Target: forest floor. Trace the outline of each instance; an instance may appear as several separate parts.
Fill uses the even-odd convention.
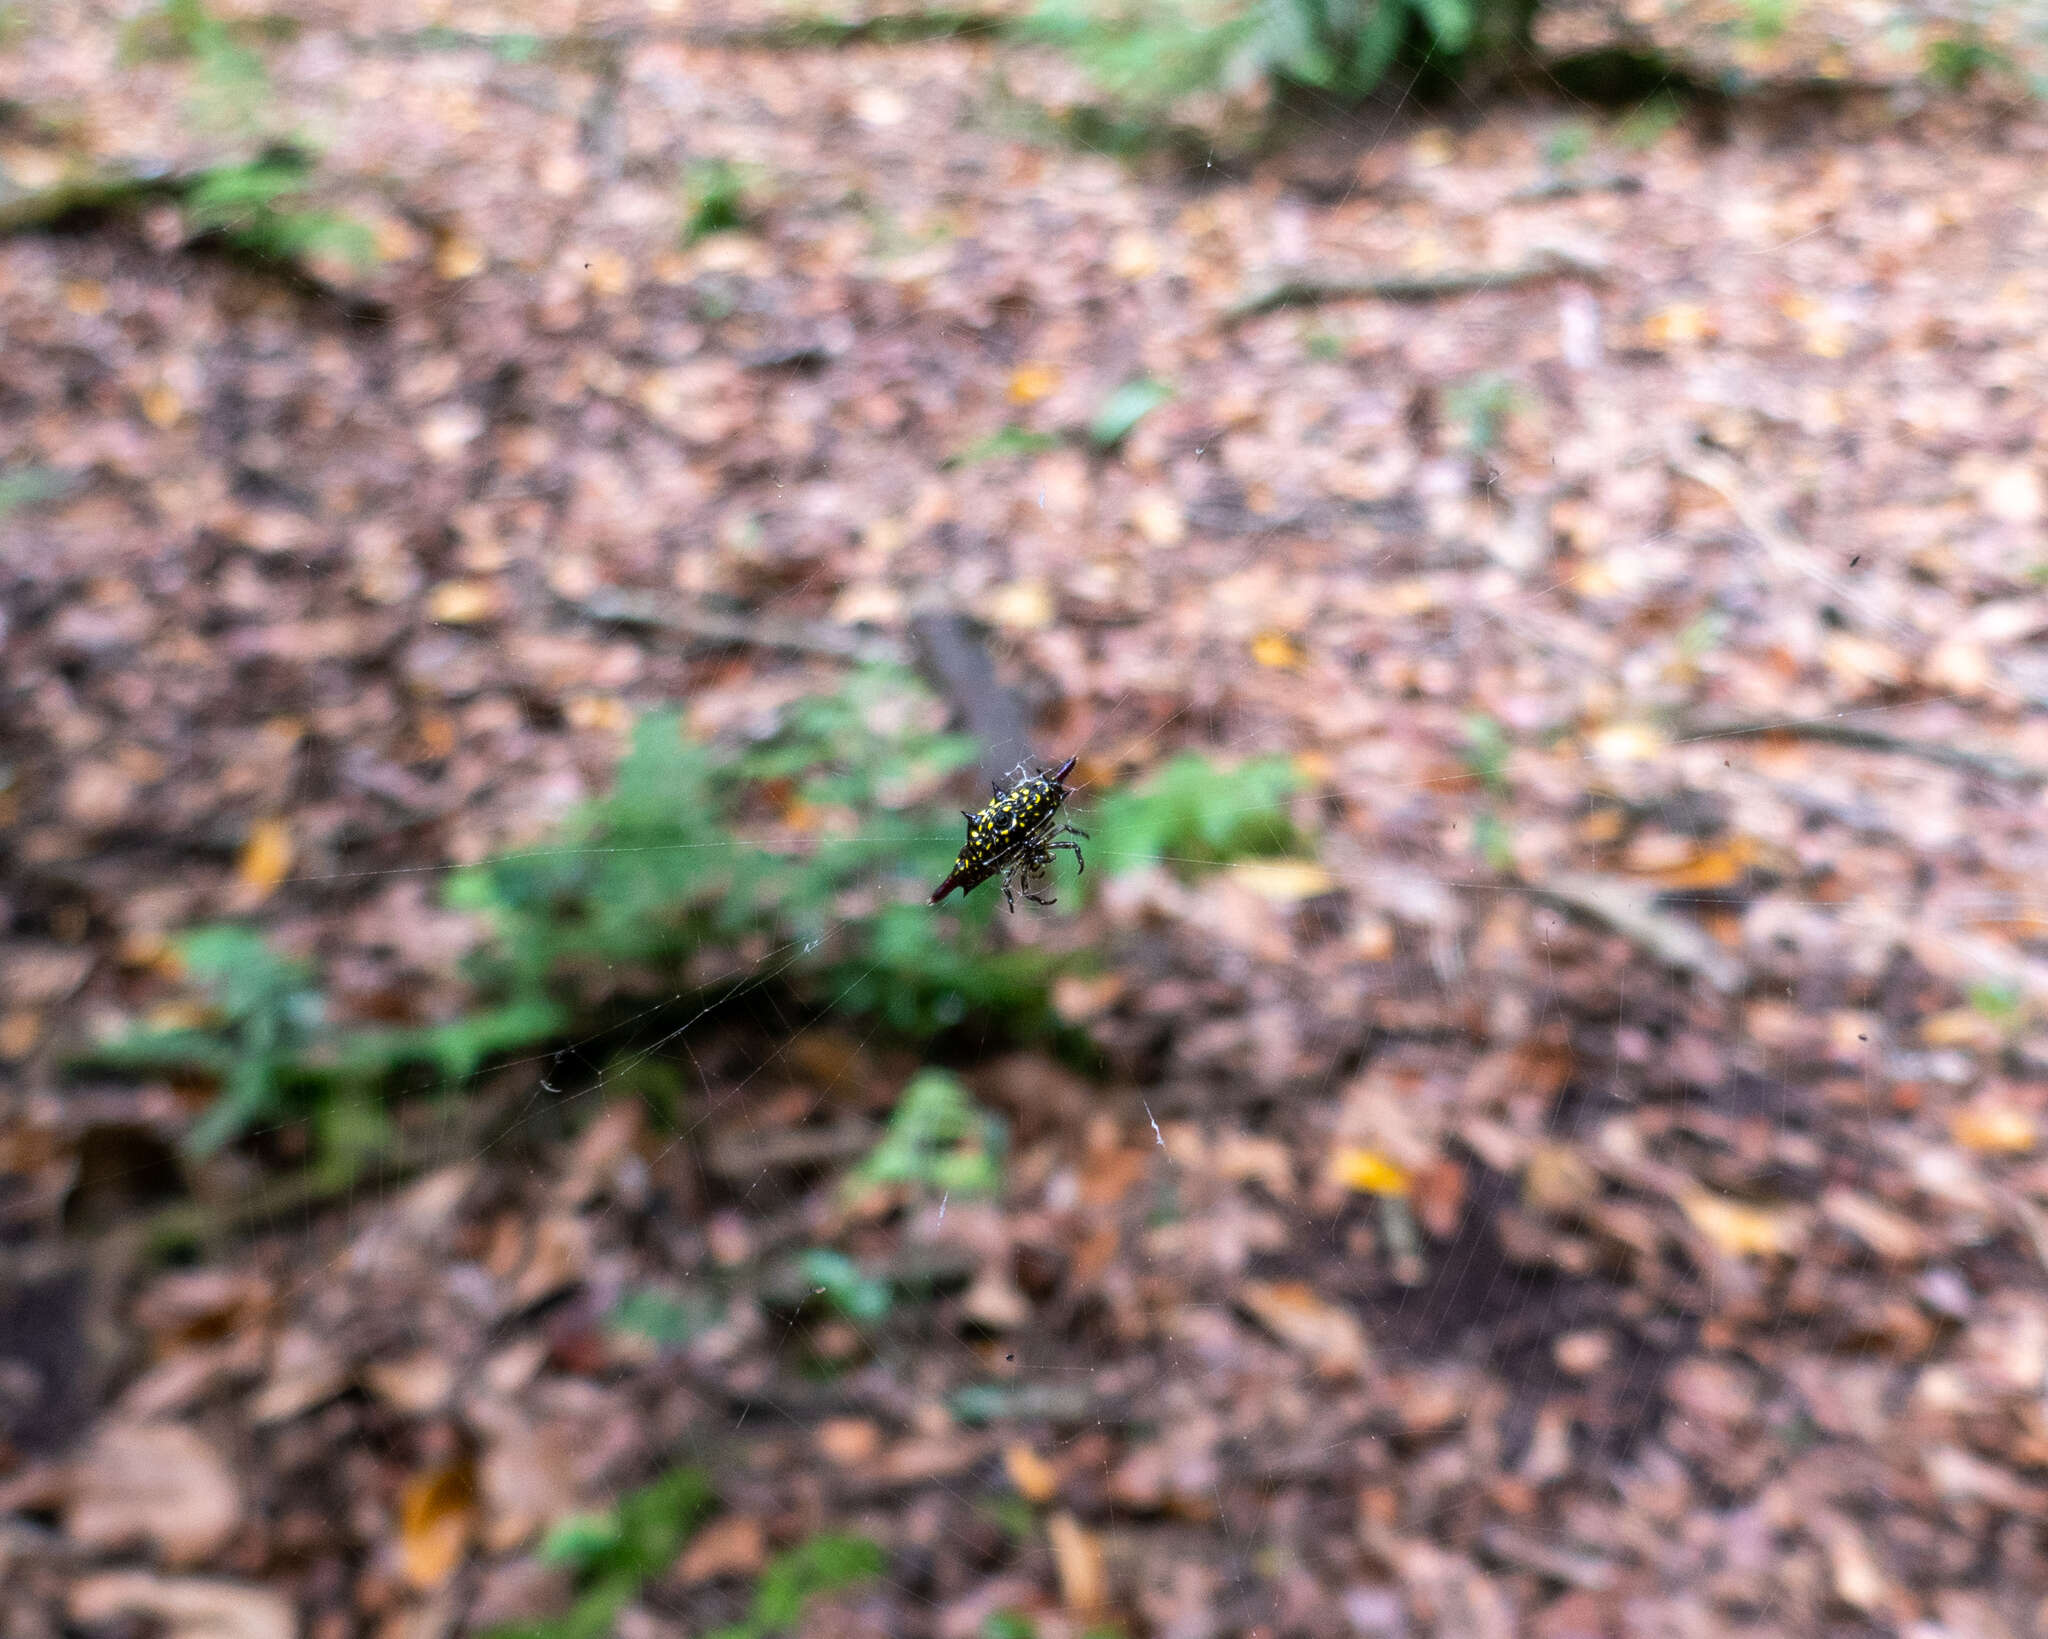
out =
[[[1082,92],[1061,60],[987,38],[746,40],[746,8],[525,7],[518,25],[342,0],[169,47],[99,4],[41,8],[0,57],[0,213],[91,171],[130,178],[135,203],[0,235],[0,1064],[0,1632],[434,1638],[567,1610],[576,1574],[535,1553],[547,1529],[686,1464],[710,1475],[716,1511],[620,1599],[617,1633],[659,1639],[742,1621],[776,1556],[829,1530],[873,1540],[883,1572],[810,1605],[803,1632],[905,1635],[2024,1635],[2048,1625],[2048,830],[2048,114],[1987,88],[1951,95],[1801,11],[1744,95],[1604,108],[1545,87],[1300,117],[1285,145],[1110,156],[1050,129]],[[1010,1049],[957,1066],[1011,1140],[993,1199],[845,1191],[917,1057],[858,1027],[721,1017],[686,1044],[702,1116],[685,1135],[515,1065],[477,1092],[521,1114],[339,1195],[274,1193],[288,1155],[180,1156],[196,1089],[68,1069],[82,1040],[185,996],[163,952],[179,929],[239,917],[321,966],[331,1007],[364,1020],[446,1016],[475,930],[436,893],[447,866],[542,840],[608,779],[636,711],[680,701],[701,733],[735,735],[841,676],[834,642],[900,643],[924,612],[972,615],[1045,753],[1083,753],[1077,813],[1182,750],[1292,758],[1315,856],[1186,875],[1090,857],[1109,885],[1082,911],[1001,919],[1003,939],[1087,943],[1107,965],[1056,995],[1101,1072]],[[224,253],[187,178],[293,140],[319,158],[258,257]],[[168,1270],[125,1227],[189,1194],[216,1233]],[[834,1313],[785,1273],[806,1246],[867,1271]],[[1120,440],[1084,431],[1137,380],[1167,388]],[[738,225],[689,239],[722,199]]]

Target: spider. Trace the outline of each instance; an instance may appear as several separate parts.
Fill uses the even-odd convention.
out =
[[[957,887],[964,894],[993,877],[998,878],[1011,913],[1016,912],[1013,888],[1034,904],[1051,905],[1057,901],[1030,891],[1034,882],[1048,873],[1054,850],[1065,849],[1075,854],[1078,872],[1086,869],[1079,843],[1064,838],[1087,837],[1088,833],[1056,818],[1070,790],[1063,782],[1079,760],[1072,756],[1056,770],[1019,779],[1007,791],[992,781],[992,802],[978,813],[961,812],[968,825],[967,837],[948,876],[931,895],[928,903],[937,904]]]

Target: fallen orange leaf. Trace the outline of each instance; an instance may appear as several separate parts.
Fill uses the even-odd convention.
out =
[[[400,1501],[400,1552],[402,1576],[415,1589],[430,1590],[442,1586],[460,1565],[468,1550],[477,1517],[475,1471],[467,1461],[456,1462],[423,1472],[407,1482]]]
[[[294,850],[288,824],[283,819],[273,818],[260,821],[251,829],[240,856],[237,867],[237,879],[256,899],[268,896],[288,874],[294,859]]]

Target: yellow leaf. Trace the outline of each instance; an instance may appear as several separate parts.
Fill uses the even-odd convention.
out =
[[[1312,860],[1276,859],[1238,862],[1231,870],[1232,879],[1267,901],[1283,905],[1296,903],[1328,893],[1337,887],[1336,878],[1325,868]]]
[[[1070,1611],[1084,1616],[1100,1611],[1106,1601],[1107,1582],[1105,1557],[1101,1542],[1069,1513],[1054,1515],[1047,1523],[1049,1545],[1052,1551],[1064,1606]]]
[[[1113,244],[1111,256],[1111,269],[1118,277],[1129,280],[1141,279],[1156,271],[1159,264],[1158,249],[1146,234],[1133,230],[1120,234]]]
[[[1712,318],[1702,306],[1691,303],[1677,303],[1650,315],[1643,323],[1643,335],[1647,344],[1653,347],[1691,344],[1713,337],[1717,329]]]
[[[288,823],[282,819],[272,818],[258,822],[250,831],[237,865],[237,878],[257,899],[267,895],[288,875],[294,859],[294,850]]]
[[[1172,495],[1161,490],[1148,490],[1136,498],[1131,514],[1134,525],[1147,542],[1154,546],[1169,546],[1178,544],[1185,539],[1187,532],[1184,514]]]
[[[184,413],[184,404],[177,392],[166,384],[159,383],[143,391],[140,400],[141,408],[146,419],[160,430],[167,430],[176,425]]]
[[[1362,1146],[1342,1145],[1332,1154],[1331,1175],[1344,1188],[1355,1192],[1386,1196],[1404,1196],[1409,1192],[1411,1181],[1407,1170],[1376,1151]]]
[[[1009,378],[1006,393],[1013,404],[1028,405],[1048,397],[1056,388],[1059,381],[1058,371],[1050,364],[1031,362],[1018,367]]]
[[[489,583],[477,580],[451,580],[435,586],[430,593],[426,604],[429,617],[438,622],[459,625],[476,623],[489,619],[498,612],[498,599],[495,588]]]
[[[1667,748],[1668,742],[1664,736],[1651,726],[1640,723],[1614,723],[1591,736],[1590,748],[1596,760],[1610,764],[1651,761],[1661,756]]]
[[[1051,1500],[1058,1490],[1058,1475],[1053,1466],[1026,1444],[1017,1442],[1006,1446],[1003,1454],[1006,1473],[1019,1495],[1032,1504],[1043,1504]]]
[[[1795,1252],[1804,1238],[1804,1219],[1784,1210],[1752,1206],[1703,1191],[1695,1191],[1682,1198],[1681,1205],[1695,1228],[1725,1254],[1732,1256],[1768,1256]]]
[[[616,696],[590,694],[570,697],[564,708],[564,716],[571,726],[585,730],[623,734],[631,728],[633,714]]]
[[[456,1462],[416,1475],[406,1483],[400,1502],[401,1572],[408,1585],[421,1590],[437,1589],[449,1579],[467,1554],[476,1521],[476,1490],[474,1469],[466,1462]]]
[[[63,296],[66,307],[73,313],[83,317],[96,317],[105,311],[109,301],[105,286],[96,280],[80,279],[66,282],[63,287]]]
[[[1933,1014],[1920,1021],[1919,1036],[1926,1046],[1936,1048],[1955,1048],[1988,1052],[1997,1050],[2004,1042],[2005,1031],[1997,1021],[1972,1007],[1957,1007]]]
[[[996,588],[984,599],[983,614],[996,626],[1010,630],[1037,630],[1048,626],[1053,619],[1054,609],[1051,594],[1042,582],[1024,580]]]
[[[2011,1105],[1993,1101],[1979,1101],[1956,1111],[1950,1119],[1950,1134],[1958,1144],[1975,1152],[1987,1154],[2021,1154],[2033,1151],[2038,1141],[2037,1127],[2032,1114]]]
[[[1257,664],[1274,669],[1295,669],[1301,666],[1306,658],[1304,651],[1292,636],[1276,631],[1260,633],[1252,642],[1251,654]]]
[[[435,272],[440,278],[453,281],[470,278],[482,271],[487,261],[487,253],[480,243],[459,234],[453,234],[443,239],[437,247],[434,260]]]

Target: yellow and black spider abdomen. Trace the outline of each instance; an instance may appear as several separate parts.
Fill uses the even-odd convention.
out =
[[[967,816],[967,837],[948,876],[931,895],[930,902],[936,904],[957,888],[966,893],[1001,871],[1034,843],[1042,839],[1069,793],[1063,781],[1078,759],[1072,758],[1052,773],[1033,776],[998,794],[980,812]]]

